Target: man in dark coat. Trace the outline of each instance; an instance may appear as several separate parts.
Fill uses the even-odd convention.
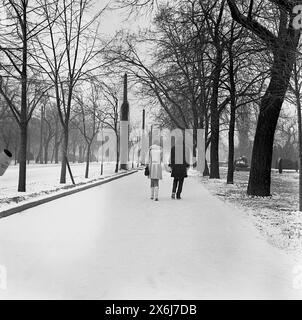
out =
[[[187,178],[187,171],[190,166],[186,160],[189,160],[188,155],[189,150],[187,148],[177,145],[173,147],[172,147],[171,151],[170,162],[169,166],[172,168],[171,176],[173,179],[174,177],[172,195],[172,199],[176,199],[174,198],[181,199],[181,194],[183,189],[184,179]],[[179,156],[179,155],[182,151],[183,155],[183,157]],[[187,153],[187,157],[186,159],[186,155]]]

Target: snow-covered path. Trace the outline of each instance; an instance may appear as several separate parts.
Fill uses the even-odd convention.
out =
[[[183,200],[179,201],[170,199],[170,179],[167,175],[161,186],[161,197],[159,203],[149,200],[149,181],[140,172],[126,178],[33,209],[18,215],[0,221],[0,265],[5,266],[7,271],[7,290],[0,290],[0,298],[53,299],[161,299],[256,298],[261,299],[302,298],[302,291],[293,289],[293,268],[299,263],[291,257],[267,244],[254,227],[240,213],[211,196],[194,177],[186,179]]]

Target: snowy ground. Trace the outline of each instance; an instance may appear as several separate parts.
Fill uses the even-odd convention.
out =
[[[44,205],[0,221],[0,264],[7,272],[7,290],[0,290],[0,299],[19,298],[34,299],[186,299],[220,299],[224,298],[277,299],[302,298],[302,290],[294,289],[295,280],[299,275],[292,272],[302,265],[302,261],[297,259],[270,245],[242,212],[214,197],[193,177],[186,180],[183,200],[170,200],[171,180],[167,175],[161,186],[159,203],[149,200],[149,181],[140,172],[126,178],[62,199]]]
[[[37,199],[46,196],[55,192],[59,192],[63,190],[73,188],[73,185],[67,172],[67,181],[66,185],[61,185],[59,182],[61,165],[50,164],[46,165],[30,164],[27,169],[27,193],[17,193],[18,183],[18,174],[19,166],[10,166],[4,176],[0,177],[0,211],[13,207],[21,202],[26,202],[32,199]],[[115,163],[104,163],[104,173],[101,177],[101,172],[100,163],[91,163],[90,170],[89,179],[85,179],[85,164],[77,164],[70,164],[72,172],[74,176],[75,182],[78,185],[89,183],[99,179],[114,175],[115,167]]]
[[[221,168],[221,180],[210,180],[207,178],[199,178],[204,185],[210,190],[212,194],[217,196],[223,200],[229,202],[237,207],[247,214],[253,221],[262,234],[266,236],[269,242],[275,246],[293,254],[302,255],[302,213],[297,211],[299,207],[298,202],[298,184],[299,178],[298,173],[291,171],[284,172],[281,176],[275,169],[272,173],[272,197],[268,198],[264,198],[256,197],[257,198],[248,197],[246,193],[248,182],[249,172],[235,172],[235,185],[226,185],[226,177],[227,173],[226,168]]]

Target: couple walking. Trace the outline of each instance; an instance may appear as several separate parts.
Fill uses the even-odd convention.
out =
[[[187,170],[190,165],[186,161],[185,153],[188,151],[181,145],[177,144],[172,147],[170,157],[169,165],[171,173],[171,177],[174,178],[173,182],[172,195],[172,199],[181,199],[181,194],[183,189],[184,179],[187,178]],[[147,175],[151,181],[151,199],[157,201],[159,200],[159,181],[163,179],[162,174],[163,154],[162,149],[159,142],[154,142],[149,151],[149,159],[147,169]],[[183,150],[181,158],[177,155],[182,152],[180,151]]]

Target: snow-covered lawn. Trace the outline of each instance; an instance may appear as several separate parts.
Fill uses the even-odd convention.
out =
[[[46,165],[30,164],[27,170],[27,193],[17,193],[18,183],[18,166],[11,166],[7,171],[3,177],[0,177],[0,211],[10,208],[21,202],[29,201],[34,198],[44,197],[50,194],[72,188],[74,187],[67,171],[67,181],[66,185],[59,184],[60,176],[60,164],[50,164]],[[115,167],[115,163],[104,163],[104,173],[101,177],[101,167],[100,163],[91,163],[90,170],[89,179],[85,179],[85,164],[71,163],[71,169],[77,186],[96,181],[114,175]]]
[[[272,197],[266,198],[254,197],[249,197],[246,193],[248,182],[249,172],[235,172],[234,185],[226,185],[226,178],[227,172],[226,168],[221,168],[221,180],[211,180],[203,177],[199,178],[204,185],[215,195],[224,200],[231,203],[241,209],[251,217],[259,230],[267,237],[270,243],[277,247],[298,255],[302,253],[302,213],[298,211],[298,173],[291,171],[287,171],[280,175],[275,169],[272,173]]]

